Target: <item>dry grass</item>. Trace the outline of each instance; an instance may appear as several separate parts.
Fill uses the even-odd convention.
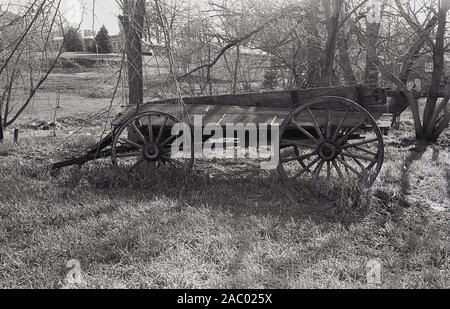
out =
[[[207,162],[206,169],[218,177],[167,175],[147,177],[141,173],[125,174],[112,170],[108,161],[96,162],[81,168],[66,169],[53,176],[45,166],[52,160],[68,156],[94,142],[104,127],[100,119],[85,117],[109,107],[111,91],[115,84],[112,80],[98,86],[89,75],[73,75],[68,79],[53,75],[37,99],[39,103],[27,110],[19,124],[26,124],[35,119],[53,120],[56,92],[60,92],[62,109],[56,114],[64,128],[55,139],[50,132],[25,131],[20,145],[0,144],[0,288],[65,288],[66,262],[71,259],[80,259],[83,270],[84,288],[366,288],[366,262],[378,258],[383,264],[383,282],[380,288],[450,288],[450,134],[448,130],[438,145],[423,146],[414,144],[412,124],[407,115],[403,126],[386,138],[386,162],[382,173],[372,192],[361,192],[355,189],[343,190],[315,186],[305,181],[299,184],[280,184],[275,174],[264,172],[237,173],[251,167],[250,162]],[[121,109],[115,103],[112,114]],[[111,70],[106,70],[102,76],[106,79]],[[77,133],[78,127],[87,127],[81,132]]]
[[[356,190],[317,189],[309,183],[281,185],[276,176],[269,173],[235,175],[229,174],[210,179],[200,176],[191,176],[185,183],[183,175],[163,175],[159,178],[114,172],[107,161],[93,163],[81,169],[67,169],[56,175],[51,175],[44,165],[49,159],[64,155],[61,151],[64,147],[79,148],[88,142],[81,135],[69,144],[60,144],[64,137],[30,137],[17,146],[7,144],[0,147],[0,288],[62,288],[67,270],[64,266],[69,259],[80,259],[83,270],[84,287],[91,288],[367,288],[365,267],[368,260],[379,259],[383,265],[383,282],[380,288],[450,288],[450,282],[450,202],[450,160],[448,136],[444,137],[442,144],[421,148],[414,145],[407,125],[387,138],[387,163],[371,195],[362,197]],[[235,170],[237,165],[231,162],[222,162],[221,169]],[[371,208],[365,208],[369,200]]]

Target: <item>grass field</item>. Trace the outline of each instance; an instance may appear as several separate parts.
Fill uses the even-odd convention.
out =
[[[206,163],[207,169],[214,177],[174,175],[157,177],[144,177],[142,173],[126,174],[112,170],[108,161],[91,163],[81,168],[70,168],[53,175],[48,171],[47,164],[81,150],[97,139],[104,126],[100,119],[87,121],[85,116],[109,104],[108,99],[83,99],[84,105],[68,104],[59,116],[66,126],[54,137],[52,133],[24,129],[19,146],[11,144],[11,132],[7,132],[7,142],[0,147],[0,288],[64,288],[68,259],[80,259],[83,273],[83,288],[369,288],[366,281],[366,262],[377,258],[383,265],[381,288],[450,288],[450,132],[446,132],[439,144],[424,146],[414,144],[412,124],[406,116],[400,129],[392,131],[386,139],[386,162],[381,175],[372,192],[342,191],[325,187],[318,188],[306,180],[296,184],[281,184],[274,172],[251,171],[243,174],[238,172],[251,167],[251,162],[218,161]],[[52,116],[52,111],[39,115],[28,113],[21,123]]]

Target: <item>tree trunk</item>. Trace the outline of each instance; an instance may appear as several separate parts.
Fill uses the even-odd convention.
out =
[[[126,42],[127,56],[128,68],[129,90],[129,104],[138,106],[143,103],[143,90],[142,45],[143,31],[145,15],[145,0],[123,0],[123,7],[124,15],[120,18],[123,25]]]
[[[411,92],[402,81],[393,74],[389,70],[380,60],[375,50],[371,46],[368,39],[361,33],[354,23],[352,26],[360,41],[362,42],[366,49],[369,57],[374,60],[374,64],[379,68],[383,76],[388,80],[397,86],[400,91],[404,94],[408,101],[412,111],[414,121],[416,136],[418,139],[422,139],[424,135],[424,132],[420,117],[419,108],[418,104]]]
[[[207,41],[208,47],[208,62],[211,62],[212,60],[212,55],[211,44],[208,39]],[[213,96],[213,85],[210,77],[209,75],[208,81],[209,95],[212,96]],[[210,71],[209,70],[211,76],[213,68],[211,68]]]
[[[322,61],[322,65],[320,81],[320,85],[324,87],[330,86],[332,83],[333,66],[334,64],[336,47],[337,37],[339,30],[339,23],[340,19],[343,0],[323,0],[327,22],[327,39],[324,56]],[[333,3],[333,10],[331,13],[331,3]]]
[[[320,73],[321,64],[320,66],[321,59],[320,55],[322,51],[317,41],[320,35],[317,25],[321,23],[317,17],[317,13],[319,10],[319,5],[314,1],[310,2],[311,7],[310,16],[311,21],[306,30],[308,34],[307,45],[308,43],[307,62],[307,81],[303,82],[303,86],[311,88],[319,86],[320,80]],[[294,76],[296,83],[302,81],[298,77],[297,71]],[[300,63],[304,60],[302,59],[296,61]],[[303,58],[302,55],[298,55]]]
[[[431,123],[431,120],[435,111],[438,98],[438,94],[441,87],[441,81],[443,77],[444,73],[444,69],[445,63],[444,59],[445,47],[446,18],[450,5],[447,1],[442,1],[438,14],[438,28],[436,36],[436,41],[433,47],[433,63],[434,65],[429,95],[424,112],[424,116],[423,125],[425,131],[427,132],[431,131],[431,127],[435,127],[435,123]]]
[[[338,36],[337,46],[338,50],[339,58],[339,65],[343,73],[344,78],[347,85],[348,86],[353,86],[357,85],[357,80],[352,67],[351,61],[349,56],[348,43],[348,42],[343,33],[341,32]]]
[[[365,84],[369,87],[379,87],[379,72],[377,64],[378,58],[374,58],[377,54],[377,45],[381,24],[377,22],[373,23],[367,22],[367,32],[368,42],[370,49],[376,54],[367,53],[366,59],[365,80]]]
[[[2,118],[1,111],[0,109],[0,143],[2,143],[4,139],[3,126],[3,122]]]
[[[405,58],[404,62],[399,78],[403,83],[407,84],[411,71],[414,65],[416,60],[420,57],[420,51],[422,50],[426,43],[432,31],[435,27],[439,19],[435,16],[430,20],[425,28],[423,33],[419,33],[413,45]]]
[[[240,61],[241,51],[240,53],[241,46],[239,43],[236,47],[236,56],[235,63],[233,71],[233,78],[232,93],[235,94],[237,93],[238,89],[238,73],[240,65]]]
[[[0,98],[0,143],[3,142],[4,138],[3,127],[3,118],[2,116],[3,112],[3,107],[4,101],[6,98],[7,89],[6,88],[3,92],[3,93]]]
[[[424,47],[427,42],[429,36],[436,25],[438,20],[437,17],[433,17],[425,28],[423,33],[419,33],[413,45],[406,56],[404,62],[399,78],[405,85],[408,83],[409,77],[416,60],[420,57],[420,52]],[[409,106],[409,101],[405,98],[399,98],[391,101],[389,108],[390,112],[394,113],[396,117],[400,116]]]

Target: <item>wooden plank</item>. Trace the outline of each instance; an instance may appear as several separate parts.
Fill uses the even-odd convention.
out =
[[[327,96],[333,96],[346,98],[358,103],[360,101],[358,88],[354,87],[334,87],[330,88],[314,88],[303,90],[295,90],[290,92],[294,105],[300,105],[308,100],[315,98]]]
[[[371,105],[366,107],[366,109],[369,113],[374,114],[380,114],[389,113],[389,105],[385,104],[387,105]]]
[[[293,108],[296,106],[300,106],[309,100],[315,98],[327,96],[333,96],[347,98],[359,104],[364,107],[372,105],[382,105],[386,104],[387,97],[384,89],[369,89],[362,87],[329,87],[327,88],[316,88],[282,91],[277,91],[257,93],[237,94],[232,94],[216,96],[188,97],[183,99],[186,105],[221,105],[264,107],[275,108]],[[170,100],[156,101],[149,102],[149,104],[178,104],[178,99],[168,99]]]
[[[353,127],[358,125],[364,120],[364,116],[358,113],[349,113],[346,118],[344,122],[343,127]],[[377,114],[373,115],[375,120],[380,127],[389,127],[391,123],[392,118],[392,114]],[[295,122],[304,126],[314,127],[314,123],[311,118],[307,115],[303,115],[300,117],[296,118]],[[338,125],[341,121],[344,116],[345,112],[333,112],[330,116],[330,122],[334,125]],[[316,112],[315,115],[316,121],[319,126],[326,126],[327,123],[326,114],[325,112],[319,113]]]
[[[405,98],[405,97],[401,91],[397,90],[387,90],[387,96],[390,98]],[[412,94],[415,98],[416,99],[426,98],[429,96],[429,92],[427,91],[413,91]],[[444,92],[439,92],[438,94],[438,98],[444,98],[446,95],[446,93]]]
[[[292,108],[293,104],[291,101],[291,96],[289,92],[267,92],[265,93],[254,93],[246,94],[228,95],[214,96],[192,97],[184,98],[183,100],[186,105],[216,105],[220,106],[225,105],[240,106],[269,107]],[[148,102],[150,104],[178,104],[178,99],[168,99],[170,100]]]
[[[270,123],[275,122],[280,123],[290,115],[293,110],[286,108],[271,108],[257,107],[235,106],[198,105],[188,105],[187,109],[193,121],[196,116],[202,116],[203,124],[214,124],[241,123],[245,124],[254,123],[258,125],[262,123]],[[177,105],[163,104],[156,104],[154,105],[144,105],[140,112],[153,111],[157,111],[177,116],[178,109]],[[389,127],[392,119],[392,115],[385,113],[374,113],[373,116],[380,126]],[[355,112],[348,113],[344,127],[354,126],[360,122],[362,118],[360,114]],[[344,110],[338,111],[333,110],[331,121],[336,124],[339,124],[345,112]],[[324,125],[326,120],[326,111],[314,111],[319,125]],[[312,126],[311,119],[306,113],[297,120]],[[153,125],[158,126],[157,121]],[[124,120],[128,118],[124,116]]]

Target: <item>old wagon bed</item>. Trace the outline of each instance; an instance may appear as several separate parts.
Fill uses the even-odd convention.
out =
[[[238,125],[256,125],[258,143],[247,142],[247,138],[256,136],[245,132],[236,132],[235,139],[244,147],[265,147],[270,150],[281,178],[295,181],[305,176],[341,183],[354,178],[371,185],[380,172],[384,159],[384,146],[383,135],[391,125],[392,115],[388,113],[387,91],[383,89],[372,89],[361,87],[338,87],[230,95],[195,97],[154,101],[137,107],[133,106],[127,109],[113,121],[111,134],[94,146],[82,157],[55,164],[55,168],[76,164],[83,164],[88,161],[104,157],[111,157],[114,166],[128,171],[139,170],[146,164],[167,169],[192,166],[198,156],[205,155],[205,149],[211,149],[211,142],[220,150],[223,146],[216,135],[211,135],[211,130],[203,130],[200,141],[195,134],[191,140],[188,135],[177,133],[176,124],[184,124],[184,128],[196,128],[201,125],[203,129],[208,125],[225,129],[232,125],[236,131],[247,131]],[[196,153],[200,144],[200,154]],[[271,144],[260,143],[265,140]],[[225,147],[233,147],[228,143]]]
[[[288,118],[293,108],[267,107],[234,106],[226,105],[200,105],[186,104],[186,110],[193,122],[195,116],[201,116],[202,124],[217,124],[221,125],[230,124],[258,124],[280,125]],[[173,115],[177,115],[180,111],[180,107],[174,102],[161,103],[158,102],[154,103],[149,103],[145,105],[137,111],[133,107],[131,114],[138,113],[143,113],[151,111],[159,112]],[[382,129],[387,129],[391,126],[392,120],[392,114],[386,113],[371,113],[378,125]],[[350,112],[346,118],[344,126],[353,126],[359,123],[362,119],[360,114],[356,112]],[[333,110],[333,106],[330,104],[331,117],[330,122],[338,122],[343,116],[345,111]],[[312,127],[314,126],[310,117],[303,115],[296,120],[299,124]],[[316,112],[316,119],[319,125],[323,125],[326,121],[326,110]],[[119,125],[131,115],[129,111],[115,121],[115,125]],[[157,127],[162,123],[154,121],[153,126]]]

